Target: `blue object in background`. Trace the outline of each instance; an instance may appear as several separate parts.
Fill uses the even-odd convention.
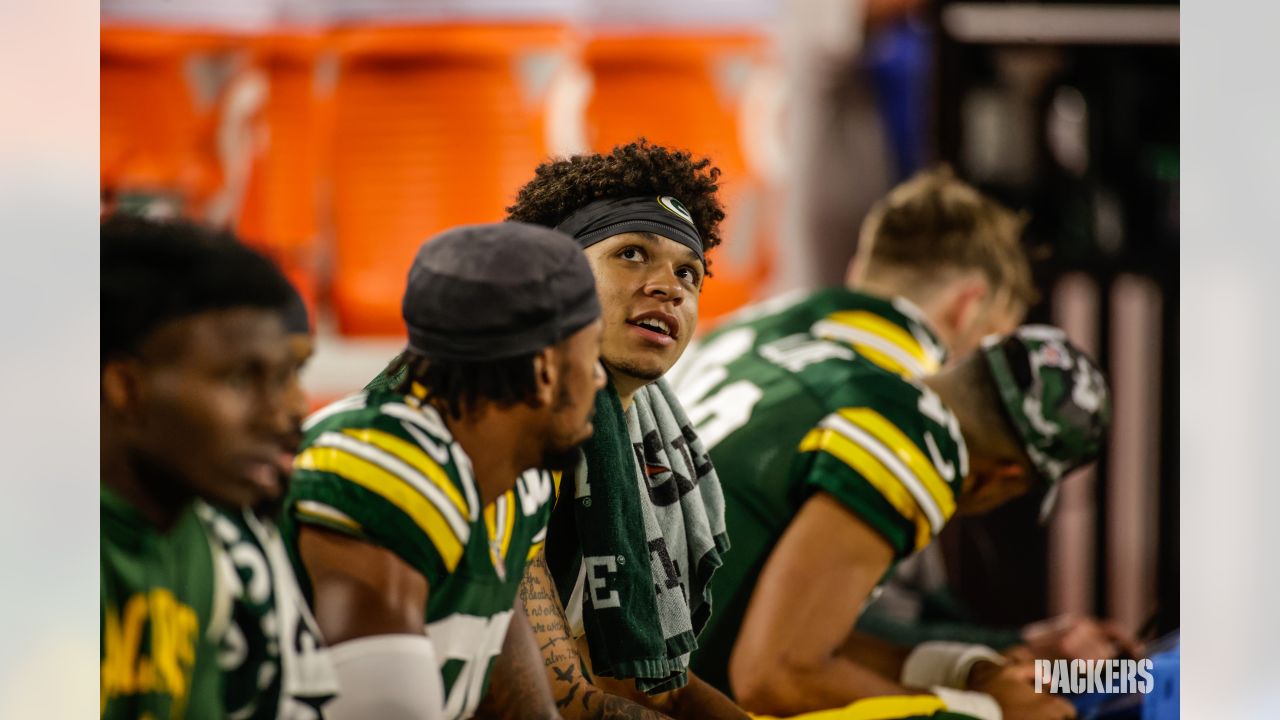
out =
[[[1144,697],[1142,720],[1177,720],[1180,716],[1180,641],[1170,649],[1151,656],[1153,663],[1154,690]]]
[[[1130,693],[1119,695],[1096,693],[1064,696],[1077,710],[1079,720],[1176,720],[1180,717],[1179,670],[1180,647],[1179,632],[1174,631],[1149,644],[1146,649],[1152,662],[1153,689],[1148,694]]]
[[[921,19],[912,17],[895,23],[869,38],[860,60],[873,79],[882,117],[895,163],[896,184],[923,167],[927,151],[926,127],[931,77],[931,31]]]

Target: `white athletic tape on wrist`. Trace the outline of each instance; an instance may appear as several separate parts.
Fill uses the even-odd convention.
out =
[[[939,686],[965,690],[969,673],[973,665],[982,660],[1000,665],[1004,664],[1004,657],[988,646],[953,642],[930,641],[918,645],[907,657],[901,673],[901,683],[906,687],[924,689]]]
[[[949,711],[971,716],[980,720],[1003,720],[1002,710],[996,700],[988,694],[939,686],[935,686],[929,690],[943,700]]]

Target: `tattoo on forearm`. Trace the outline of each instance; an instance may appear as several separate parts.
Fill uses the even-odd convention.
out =
[[[545,666],[554,680],[552,684],[556,707],[567,712],[566,717],[579,717],[591,720],[668,720],[665,716],[624,698],[601,691],[594,686],[585,661],[568,631],[568,624],[545,565],[545,558],[539,557],[529,564],[519,590],[520,600],[539,644]],[[580,702],[581,710],[576,707]]]
[[[580,687],[580,683],[573,683],[563,697],[557,699],[556,704],[558,708],[564,708],[571,704]]]
[[[569,637],[563,612],[553,588],[546,581],[545,559],[540,557],[532,561],[520,585],[519,594],[535,636],[547,639],[539,645],[546,667],[571,663],[579,658],[577,651]]]

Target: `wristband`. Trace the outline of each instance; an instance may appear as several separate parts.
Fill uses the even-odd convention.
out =
[[[923,689],[939,686],[957,689],[965,689],[971,667],[978,662],[987,661],[1002,666],[1006,660],[998,653],[987,646],[964,643],[931,641],[920,644],[913,649],[904,663],[900,680],[903,685],[910,688]]]

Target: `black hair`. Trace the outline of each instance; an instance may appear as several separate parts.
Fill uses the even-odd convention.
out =
[[[388,387],[401,394],[413,394],[415,382],[425,391],[427,401],[443,413],[457,420],[482,402],[491,402],[501,407],[533,403],[536,395],[536,381],[532,354],[490,361],[457,361],[433,360],[411,350],[406,350],[393,360],[384,373]]]
[[[632,143],[618,146],[606,154],[587,154],[552,160],[537,166],[534,178],[519,190],[514,204],[507,208],[508,219],[554,228],[574,212],[596,200],[649,196],[669,195],[679,200],[688,210],[700,235],[705,253],[720,244],[719,224],[725,217],[722,204],[717,197],[720,170],[707,158],[695,158],[691,153],[649,144],[643,136]]]
[[[137,353],[143,343],[159,326],[177,319],[201,313],[243,307],[284,310],[296,293],[280,271],[267,257],[235,241],[230,233],[179,220],[158,221],[134,216],[112,215],[101,222],[101,362]]]

